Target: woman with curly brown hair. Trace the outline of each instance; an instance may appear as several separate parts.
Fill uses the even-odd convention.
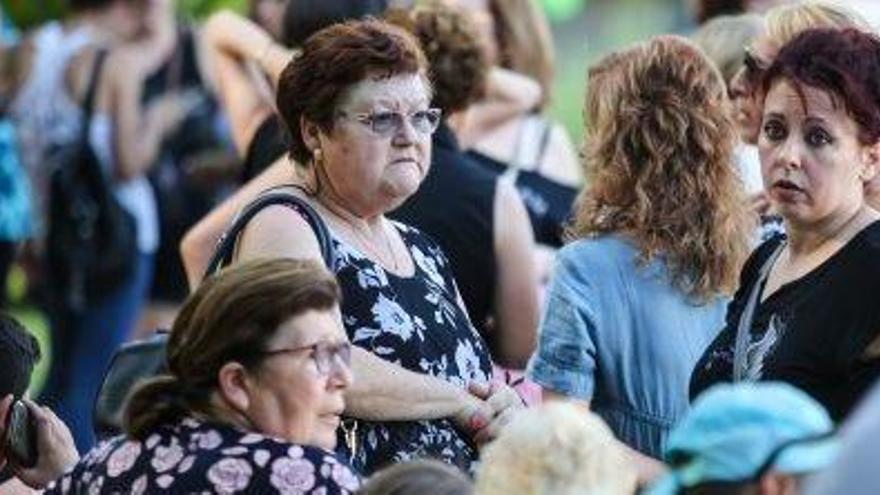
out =
[[[538,351],[530,364],[530,377],[545,388],[545,398],[569,397],[584,402],[604,419],[621,441],[642,454],[659,457],[668,430],[684,414],[688,404],[687,383],[695,362],[723,324],[726,298],[736,285],[738,271],[746,253],[749,230],[740,183],[731,165],[735,136],[733,124],[725,107],[724,83],[717,71],[699,50],[682,38],[665,36],[606,58],[589,71],[585,118],[590,124],[585,137],[587,156],[584,168],[589,186],[583,191],[571,234],[576,240],[560,250],[541,326]],[[644,462],[643,478],[654,463]]]

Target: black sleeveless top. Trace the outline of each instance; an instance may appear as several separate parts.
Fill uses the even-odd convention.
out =
[[[417,192],[389,216],[399,221],[416,227],[436,241],[449,258],[454,276],[468,311],[472,323],[487,340],[486,321],[490,314],[495,294],[496,264],[494,249],[494,204],[497,181],[495,176],[483,170],[462,152],[451,129],[443,123],[434,134],[431,168]]]
[[[865,356],[866,348],[880,337],[880,306],[876,303],[880,290],[880,220],[865,228],[829,259],[804,276],[786,284],[755,307],[747,352],[745,380],[772,380],[788,382],[810,394],[822,404],[836,421],[844,419],[865,392],[880,376],[880,358]],[[725,327],[699,360],[691,377],[690,394],[692,399],[714,384],[732,381],[735,342],[738,325],[750,294],[758,279],[761,268],[783,240],[784,236],[775,236],[757,248],[743,268],[739,288],[728,306]]]
[[[516,178],[514,184],[523,201],[529,216],[536,242],[547,246],[562,247],[565,227],[571,219],[572,214],[571,209],[578,192],[576,188],[561,183],[547,177],[534,170],[516,170]],[[507,173],[512,168],[507,164],[475,151],[470,151],[466,155],[484,169],[497,176]]]

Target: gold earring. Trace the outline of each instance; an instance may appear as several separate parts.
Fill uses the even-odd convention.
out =
[[[313,150],[313,162],[315,166],[317,166],[323,162],[323,151],[319,148],[317,148]]]

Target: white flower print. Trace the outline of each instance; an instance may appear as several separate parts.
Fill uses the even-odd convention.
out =
[[[103,487],[104,479],[101,475],[89,485],[88,490],[88,495],[100,495],[102,487]]]
[[[304,493],[313,488],[316,480],[314,467],[308,460],[300,458],[283,457],[276,460],[272,464],[270,481],[273,487],[277,489],[282,493]]]
[[[199,435],[198,448],[205,450],[213,450],[219,447],[222,443],[222,437],[216,430],[210,430]]]
[[[253,471],[250,465],[246,460],[238,458],[227,458],[221,460],[213,465],[207,472],[207,479],[214,485],[214,489],[219,493],[231,493],[243,490],[247,487],[250,481]]]
[[[424,271],[432,282],[442,288],[446,287],[444,279],[438,270],[435,258],[427,256],[417,247],[413,247],[411,250],[413,258],[418,267]]]
[[[398,336],[403,340],[408,340],[411,336],[414,330],[412,321],[410,315],[397,303],[389,299],[383,294],[379,294],[378,298],[371,310],[376,322],[384,331]]]
[[[141,446],[138,442],[128,441],[123,444],[111,454],[107,462],[107,475],[112,478],[118,477],[118,476],[132,468],[141,452]]]
[[[151,461],[151,466],[155,469],[157,473],[162,473],[175,467],[184,457],[184,449],[178,444],[176,439],[173,439],[171,445],[167,446],[167,447],[160,445],[155,449],[153,458]]]
[[[228,456],[238,456],[243,455],[248,453],[248,448],[243,446],[233,446],[235,447],[230,447],[222,450],[221,453]]]
[[[360,485],[359,479],[348,467],[334,461],[332,467],[331,477],[336,484],[349,491],[355,491]]]
[[[259,467],[265,467],[271,457],[271,453],[267,450],[263,449],[260,449],[255,451],[253,456],[255,464]]]
[[[296,445],[292,445],[288,450],[287,455],[290,457],[295,459],[304,457],[305,453],[303,447]]]
[[[148,483],[147,477],[146,475],[142,475],[133,482],[131,489],[131,495],[143,495],[146,491]]]
[[[195,455],[189,455],[182,460],[177,470],[178,473],[181,474],[185,473],[191,469],[195,462]]]
[[[475,351],[472,341],[466,340],[464,341],[459,341],[455,354],[455,360],[458,371],[458,377],[468,381],[486,378],[480,366],[481,362]]]
[[[265,437],[262,435],[254,433],[250,433],[243,436],[238,442],[243,445],[248,445],[258,443],[264,439]]]
[[[366,289],[373,287],[380,288],[388,285],[388,279],[385,270],[377,266],[374,268],[368,268],[357,272],[359,288]]]
[[[160,441],[161,439],[160,435],[156,434],[151,434],[147,439],[145,443],[145,447],[149,450],[154,448]]]
[[[160,488],[167,489],[172,485],[175,479],[173,476],[165,474],[165,475],[160,476],[156,479],[156,483]]]

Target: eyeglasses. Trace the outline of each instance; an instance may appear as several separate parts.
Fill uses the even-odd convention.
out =
[[[751,47],[744,47],[744,55],[743,62],[745,69],[745,76],[747,83],[753,87],[759,83],[763,73],[768,69],[767,64],[755,55]]]
[[[365,113],[348,114],[340,111],[337,115],[342,118],[352,118],[369,127],[374,134],[384,137],[390,137],[400,132],[404,125],[404,117],[408,120],[411,126],[419,133],[426,136],[433,134],[438,128],[442,114],[441,109],[432,108],[404,114],[399,112],[385,111]]]
[[[308,350],[312,351],[312,358],[315,362],[317,370],[323,375],[329,375],[333,368],[334,363],[342,363],[346,368],[350,367],[351,359],[351,344],[347,342],[334,343],[324,342],[319,342],[311,345],[289,348],[285,348],[269,350],[259,353],[265,357],[269,357],[289,353],[293,353]]]

